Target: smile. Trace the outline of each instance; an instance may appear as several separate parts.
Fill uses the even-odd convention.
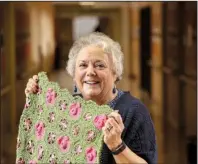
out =
[[[96,81],[85,81],[84,83],[91,85],[94,85],[100,83]]]

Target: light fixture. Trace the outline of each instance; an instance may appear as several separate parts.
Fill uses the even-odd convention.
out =
[[[80,2],[78,3],[82,6],[91,6],[95,5],[95,2]]]

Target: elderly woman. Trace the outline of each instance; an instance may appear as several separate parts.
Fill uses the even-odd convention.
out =
[[[107,36],[101,33],[92,33],[87,36],[79,38],[73,45],[69,53],[69,59],[67,65],[67,71],[72,77],[75,84],[75,91],[79,90],[82,97],[86,100],[93,100],[99,105],[107,104],[116,111],[110,114],[102,130],[104,137],[104,141],[101,159],[101,163],[111,164],[112,163],[135,163],[133,164],[142,163],[157,163],[157,158],[156,141],[154,127],[148,110],[138,99],[130,95],[130,93],[116,89],[116,82],[120,80],[123,72],[123,54],[119,44],[111,39]],[[27,94],[36,92],[38,78],[35,74],[29,81],[25,93]]]

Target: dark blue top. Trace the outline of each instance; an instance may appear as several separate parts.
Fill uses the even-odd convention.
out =
[[[117,90],[118,92],[117,96],[110,102],[106,105],[109,105],[113,110],[118,100],[124,93],[123,91],[119,90]]]
[[[156,139],[155,132],[152,120],[150,114],[148,110],[142,102],[138,99],[132,96],[131,96],[129,92],[125,92],[118,90],[118,94],[108,105],[115,110],[119,110],[119,114],[121,115],[125,128],[122,134],[122,139],[125,143],[131,150],[150,164],[156,164],[157,162],[157,152]],[[116,163],[110,151],[106,145],[107,144],[103,144],[103,148],[100,161],[101,164],[112,164]]]
[[[131,150],[150,164],[151,163],[157,163],[157,152],[156,139],[155,132],[152,120],[150,114],[148,110],[142,102],[136,98],[132,96],[131,96],[129,92],[125,92],[119,91],[117,97],[111,102],[108,104],[115,110],[119,110],[119,114],[121,115],[125,128],[122,134],[122,138],[125,143]],[[104,143],[101,158],[101,163],[104,164],[111,164],[115,163],[113,156],[108,148]]]

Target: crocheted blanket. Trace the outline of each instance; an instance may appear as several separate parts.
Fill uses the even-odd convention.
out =
[[[57,83],[49,81],[45,72],[38,73],[39,80],[38,84],[39,90],[37,94],[30,94],[26,99],[26,103],[22,114],[20,120],[18,131],[16,154],[16,163],[28,163],[32,164],[39,163],[62,163],[66,164],[71,163],[99,163],[103,142],[102,128],[107,120],[107,115],[113,111],[108,105],[99,106],[94,101],[86,101],[78,96],[73,97],[67,89],[61,89]]]

